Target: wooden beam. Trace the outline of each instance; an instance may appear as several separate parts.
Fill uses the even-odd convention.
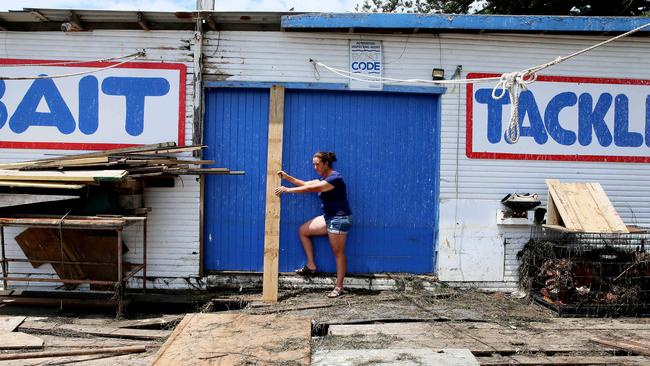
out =
[[[30,352],[10,354],[4,354],[0,355],[0,360],[8,360],[31,359],[38,358],[61,357],[77,356],[90,355],[105,354],[118,355],[132,353],[139,353],[146,352],[146,346],[125,346],[127,347],[104,348],[61,351]]]
[[[137,22],[143,30],[148,31],[149,31],[151,27],[150,27],[149,23],[144,16],[142,12],[138,12],[137,15]]]
[[[270,91],[270,102],[267,163],[266,207],[264,239],[264,260],[263,293],[262,300],[275,303],[278,297],[278,266],[280,223],[280,199],[274,193],[275,188],[281,184],[276,172],[282,169],[282,159],[284,96],[285,87],[273,85]]]

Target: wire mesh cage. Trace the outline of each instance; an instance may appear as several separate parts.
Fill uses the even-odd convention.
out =
[[[553,309],[561,316],[571,315],[590,316],[650,316],[650,235],[647,230],[631,233],[569,233],[540,228],[533,231],[530,240],[519,254],[521,264],[519,272],[520,286],[529,289],[532,299]]]

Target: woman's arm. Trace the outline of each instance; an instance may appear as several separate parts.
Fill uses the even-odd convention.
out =
[[[304,181],[296,178],[290,175],[283,171],[278,171],[277,174],[281,177],[279,178],[284,179],[288,181],[292,184],[299,187],[308,184],[312,184],[319,181],[319,180]]]
[[[316,181],[311,181],[301,186],[291,188],[280,186],[275,189],[275,195],[279,196],[284,193],[297,193],[320,192],[325,192],[334,189],[333,185],[325,181],[315,180]]]

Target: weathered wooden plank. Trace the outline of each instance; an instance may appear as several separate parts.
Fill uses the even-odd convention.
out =
[[[17,349],[27,349],[42,348],[44,343],[44,342],[41,338],[28,334],[20,332],[14,332],[0,331],[0,349],[4,350]]]
[[[69,334],[86,334],[111,338],[123,338],[149,340],[165,338],[171,334],[171,331],[163,330],[153,330],[137,329],[119,328],[107,326],[106,327],[96,326],[88,326],[73,324],[58,324],[49,322],[33,321],[26,321],[18,327],[19,330],[34,331],[63,332]]]
[[[416,365],[457,366],[477,366],[481,365],[468,349],[451,349],[435,350],[423,348],[401,348],[399,349],[354,349],[332,350],[322,350],[316,351],[313,357],[313,366],[329,366],[333,365],[340,366],[374,365],[393,365],[397,366]]]
[[[26,318],[25,316],[0,316],[0,332],[4,331],[5,332],[11,332],[15,330]]]
[[[62,357],[87,355],[110,354],[117,355],[122,354],[146,352],[145,346],[139,346],[131,346],[108,348],[98,348],[79,350],[53,351],[35,352],[28,352],[8,354],[0,354],[0,360],[19,360],[39,358]]]
[[[0,193],[0,207],[9,207],[25,205],[39,203],[70,200],[79,199],[79,196],[63,195],[25,194],[17,193]]]
[[[83,188],[85,185],[80,184],[62,183],[44,183],[40,182],[20,181],[0,181],[0,186],[7,187],[25,187],[29,188],[62,189],[70,189],[74,190]]]
[[[611,232],[627,233],[629,230],[612,204],[602,187],[599,183],[587,183],[587,187],[593,199],[598,206],[609,226]]]
[[[603,337],[594,337],[590,339],[590,341],[601,345],[604,345],[640,355],[646,356],[650,356],[650,343],[643,343],[626,339],[607,339]]]
[[[264,240],[264,259],[263,292],[262,301],[277,302],[278,294],[278,266],[280,223],[280,199],[274,193],[275,188],[280,185],[280,178],[276,173],[282,169],[282,152],[284,109],[284,86],[272,86],[270,93],[270,102],[267,163],[266,180],[266,206]]]
[[[26,171],[4,170],[0,170],[0,180],[37,181],[85,182],[112,181],[121,181],[129,173],[125,170],[105,170],[71,171]]]
[[[555,207],[559,213],[566,228],[572,231],[582,231],[582,228],[576,214],[573,210],[571,206],[568,198],[560,188],[560,180],[547,179],[546,182],[548,189],[548,195],[552,197]]]
[[[270,315],[218,314],[187,314],[155,356],[151,364],[155,366],[172,365],[236,365],[248,363],[271,365],[276,364],[310,365],[311,322],[309,318],[299,318]]]
[[[527,365],[577,365],[610,365],[635,366],[648,365],[650,362],[649,358],[637,356],[555,356],[535,355],[531,356],[515,355],[507,356],[478,357],[479,365],[486,366]]]

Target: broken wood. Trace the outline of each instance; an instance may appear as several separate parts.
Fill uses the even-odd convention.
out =
[[[282,152],[284,109],[284,86],[271,86],[270,97],[267,167],[266,172],[266,206],[264,233],[264,258],[263,291],[262,300],[274,303],[278,300],[278,268],[280,224],[280,198],[275,196],[274,189],[281,184],[280,178],[276,173],[282,169]]]
[[[30,352],[26,353],[0,354],[0,360],[8,360],[29,359],[40,358],[57,357],[80,356],[86,355],[107,354],[117,355],[133,353],[139,353],[146,352],[146,346],[127,346],[125,347],[105,348],[81,350],[61,351]]]
[[[646,342],[642,343],[638,341],[633,341],[625,339],[607,339],[600,337],[595,337],[590,339],[590,341],[595,343],[612,347],[626,351],[632,353],[645,356],[650,356],[650,343]]]

